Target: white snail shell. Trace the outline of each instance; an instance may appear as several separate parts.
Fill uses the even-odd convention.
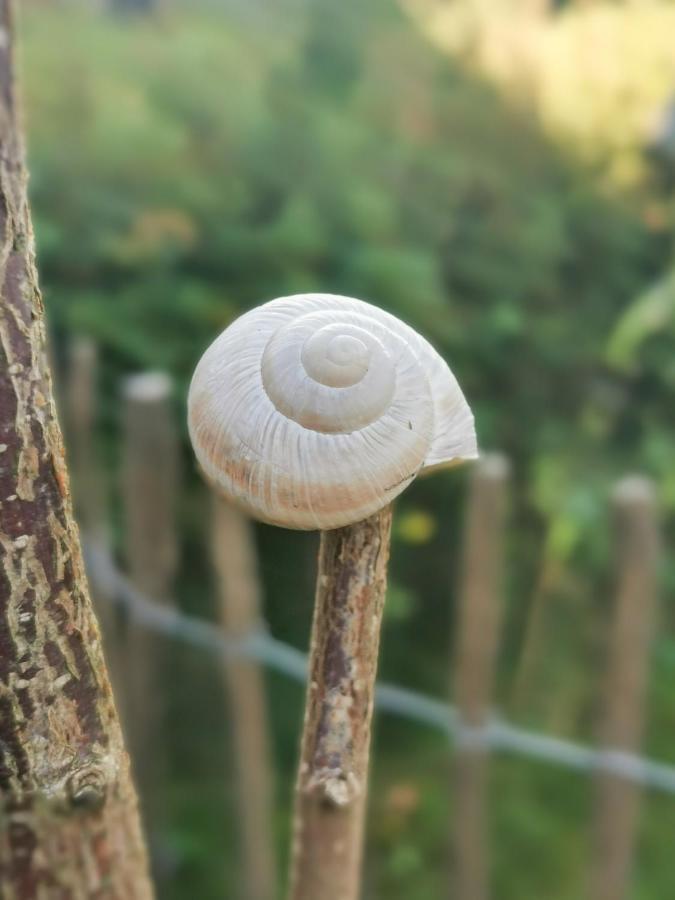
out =
[[[396,497],[423,470],[477,456],[472,412],[446,363],[424,338],[395,317],[363,301],[329,294],[305,294],[276,299],[248,312],[226,329],[205,352],[193,376],[188,399],[189,429],[196,456],[207,478],[219,491],[257,519],[295,529],[330,529],[356,522],[376,512]]]

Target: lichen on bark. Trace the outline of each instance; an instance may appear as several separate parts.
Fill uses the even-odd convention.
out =
[[[73,517],[61,433],[56,417],[46,353],[43,308],[37,281],[22,143],[13,79],[11,2],[0,0],[0,801],[0,880],[2,900],[97,898],[101,900],[147,900],[151,895],[135,797],[84,572],[78,533]]]

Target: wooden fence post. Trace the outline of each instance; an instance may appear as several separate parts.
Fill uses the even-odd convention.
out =
[[[460,722],[455,762],[454,889],[453,895],[462,900],[485,900],[489,894],[488,860],[486,833],[487,749],[476,730],[485,725],[490,711],[494,670],[498,647],[501,601],[506,488],[509,476],[509,467],[504,457],[494,454],[482,458],[475,466],[471,477],[464,540],[463,578],[460,599],[455,674],[455,699]]]
[[[159,603],[171,603],[178,560],[178,542],[176,530],[176,506],[178,479],[178,439],[171,403],[173,385],[169,376],[160,372],[148,372],[128,377],[123,384],[124,417],[123,426],[123,498],[125,517],[125,557],[131,582],[146,596]],[[164,714],[160,676],[162,663],[161,646],[157,637],[144,629],[128,623],[126,633],[125,724],[129,734],[132,758],[151,835],[158,834],[165,814],[160,801],[161,783],[167,767],[167,735],[162,730]],[[155,840],[155,866],[160,877],[163,865],[157,854],[162,854]]]
[[[98,355],[96,343],[90,338],[78,335],[70,344],[65,389],[65,395],[68,448],[73,473],[75,504],[80,524],[86,533],[93,536],[106,530],[106,517],[103,486],[94,448],[94,437],[97,396]]]
[[[614,614],[610,629],[603,715],[600,730],[600,741],[610,759],[621,760],[615,754],[639,752],[644,722],[644,705],[649,666],[649,652],[657,601],[657,580],[659,541],[654,490],[650,480],[639,476],[630,476],[619,482],[612,497],[616,527],[616,556],[617,578]],[[591,900],[620,900],[627,895],[633,860],[640,791],[636,783],[611,772],[599,771],[596,780],[593,856],[591,863]]]
[[[243,884],[242,896],[249,900],[273,900],[277,893],[277,876],[272,822],[274,817],[273,786],[263,672],[258,664],[244,659],[225,662],[226,687],[229,696],[239,795],[239,818],[241,825]],[[256,551],[251,524],[240,511],[230,504],[213,495],[212,558],[218,576],[221,622],[226,635],[238,638],[249,636],[261,625],[261,592]]]
[[[128,377],[124,383],[124,432],[123,491],[125,511],[125,554],[130,578],[143,593],[158,601],[169,599],[173,591],[178,559],[176,524],[176,508],[178,477],[178,439],[171,402],[173,387],[170,377],[163,372],[149,372]]]
[[[98,463],[94,439],[97,403],[98,349],[91,337],[79,336],[74,338],[69,348],[65,385],[66,442],[71,465],[75,510],[84,539],[109,547],[109,534],[106,510],[106,484],[101,467]],[[103,595],[101,587],[97,585],[92,591],[103,638],[106,657],[115,689],[119,692],[120,663],[119,656],[119,615],[110,598]]]

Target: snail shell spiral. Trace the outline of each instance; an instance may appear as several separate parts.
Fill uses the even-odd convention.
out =
[[[330,529],[359,521],[387,505],[423,470],[477,456],[472,412],[447,364],[423,337],[392,315],[360,300],[327,294],[304,294],[274,300],[241,316],[214,341],[198,364],[189,390],[188,411],[190,433],[196,456],[208,480],[223,494],[257,519],[295,529]]]

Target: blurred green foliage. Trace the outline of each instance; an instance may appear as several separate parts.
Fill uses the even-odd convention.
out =
[[[276,296],[313,289],[355,295],[391,310],[428,336],[449,360],[475,410],[481,445],[505,451],[515,462],[515,480],[508,560],[508,604],[497,700],[513,716],[540,728],[592,740],[609,592],[608,486],[626,468],[647,470],[660,482],[669,528],[674,505],[673,278],[658,281],[669,258],[668,230],[652,228],[643,209],[654,200],[648,186],[621,197],[554,147],[525,113],[430,45],[407,18],[386,0],[310,0],[267,7],[233,5],[220,14],[199,11],[126,21],[84,11],[41,8],[23,19],[23,53],[32,199],[43,288],[57,350],[77,331],[92,334],[103,348],[101,447],[110,468],[115,466],[119,377],[132,370],[161,367],[176,376],[179,414],[188,379],[204,346],[242,310]],[[394,585],[383,644],[383,676],[444,694],[462,500],[461,473],[417,482],[401,501],[392,564]],[[176,648],[177,671],[191,674],[172,686],[177,723],[172,834],[178,861],[173,897],[220,898],[236,867],[236,817],[230,808],[236,786],[227,780],[224,727],[212,725],[212,708],[224,702],[213,682],[213,664]],[[447,865],[448,796],[437,787],[448,777],[445,744],[405,724],[382,720],[377,750],[368,896],[419,900],[442,895]],[[573,900],[582,895],[587,785],[572,775],[504,759],[495,769],[494,868],[499,900]],[[304,646],[310,621],[313,537],[263,529],[259,533],[269,620],[275,635]],[[209,615],[204,500],[186,447],[186,490],[181,512],[185,564],[179,591],[187,610]],[[279,778],[279,843],[286,847],[288,795],[300,719],[301,691],[269,678]],[[655,799],[647,817],[640,897],[667,897],[670,848],[658,831],[675,827],[674,804]],[[546,584],[547,627],[524,698],[513,699],[530,605],[540,582]],[[667,722],[669,696],[660,683],[654,685],[649,750],[673,757]],[[663,637],[654,666],[672,684],[672,639]]]

